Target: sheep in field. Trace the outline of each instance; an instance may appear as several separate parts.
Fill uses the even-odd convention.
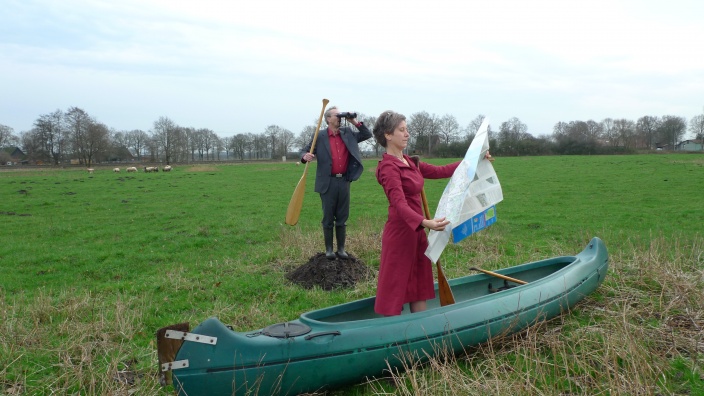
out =
[[[172,167],[169,165],[167,165],[163,167],[163,172],[167,172],[171,171]]]
[[[120,173],[120,168],[115,168],[114,167],[113,172],[118,173]]]
[[[133,172],[137,172],[137,168],[135,167],[129,167],[125,170],[129,173]]]
[[[88,173],[91,174],[94,172],[94,168],[87,168]]]
[[[145,165],[144,170],[145,174],[146,173],[158,171],[156,167],[146,167]]]

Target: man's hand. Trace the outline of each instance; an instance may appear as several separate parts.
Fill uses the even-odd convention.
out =
[[[315,159],[315,155],[311,154],[313,153],[307,152],[309,153],[305,153],[302,158],[305,162],[310,162],[314,160]]]

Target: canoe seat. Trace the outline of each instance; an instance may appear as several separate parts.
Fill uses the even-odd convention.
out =
[[[264,335],[276,338],[287,338],[294,337],[306,334],[310,332],[311,328],[303,323],[291,322],[284,322],[271,325],[263,329],[262,332]]]
[[[510,285],[505,279],[502,286],[496,289],[494,289],[492,283],[488,283],[488,290],[490,294],[513,288],[517,286],[518,285]]]

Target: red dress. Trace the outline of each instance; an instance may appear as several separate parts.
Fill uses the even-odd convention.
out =
[[[383,230],[380,268],[375,306],[375,312],[385,315],[400,315],[404,303],[435,298],[432,262],[424,254],[428,244],[426,233],[422,224],[424,213],[420,194],[424,184],[424,178],[437,179],[451,177],[460,162],[438,167],[421,161],[419,170],[409,156],[404,156],[409,165],[405,164],[393,155],[384,154],[376,170],[377,180],[382,186],[389,201],[388,218]]]

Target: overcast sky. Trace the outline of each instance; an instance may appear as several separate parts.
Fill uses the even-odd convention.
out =
[[[189,1],[167,0],[0,0],[0,123],[12,127],[16,134],[31,129],[38,116],[76,106],[114,130],[152,129],[155,120],[164,115],[183,127],[210,128],[222,137],[248,132],[260,133],[273,123],[298,134],[307,125],[315,124],[325,97],[341,109],[375,116],[388,108],[409,115],[422,110],[439,116],[452,113],[464,129],[479,113],[489,117],[494,130],[513,116],[519,118],[534,136],[551,134],[555,122],[611,118],[637,119],[645,115],[691,117],[704,113],[704,0],[509,0],[345,1],[273,0]]]

